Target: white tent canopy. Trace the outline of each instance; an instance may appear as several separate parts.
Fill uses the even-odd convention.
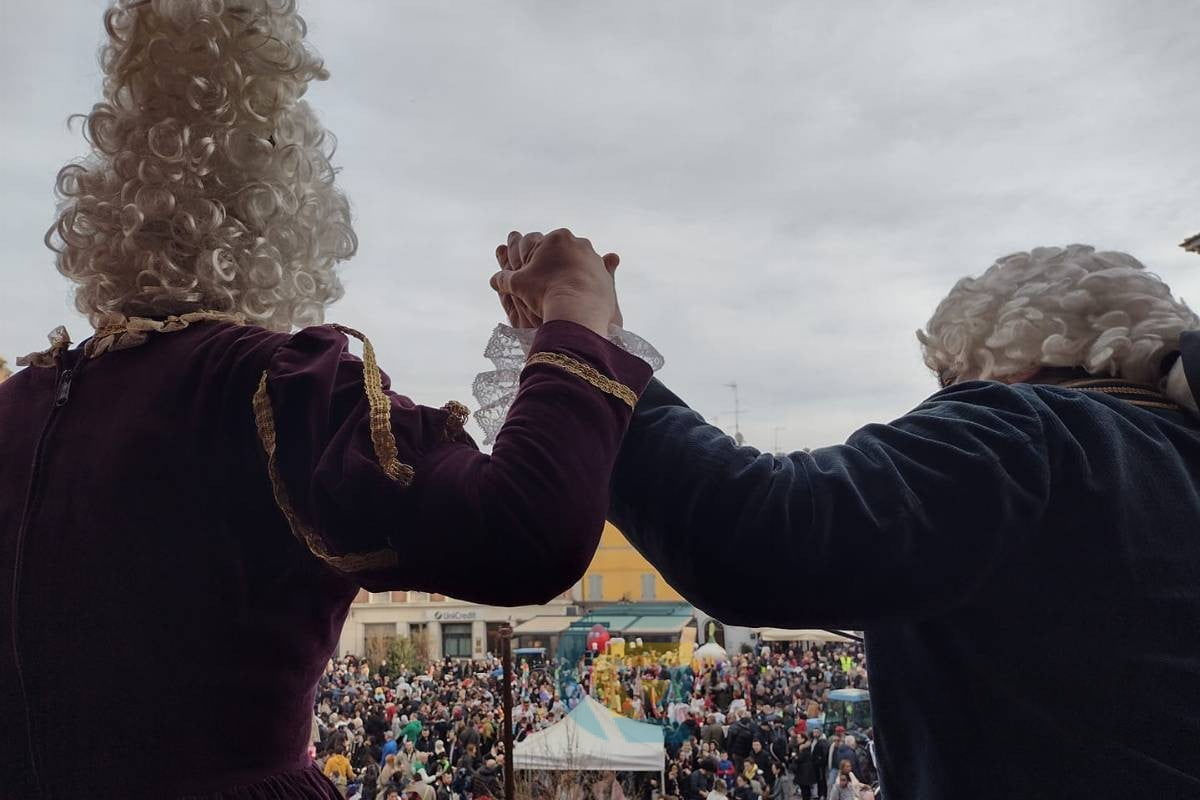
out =
[[[826,630],[806,629],[799,630],[772,628],[763,628],[760,633],[759,640],[767,642],[839,642],[848,643],[854,641],[847,637],[838,635]]]
[[[514,763],[517,770],[564,770],[660,772],[664,769],[665,755],[662,727],[618,716],[590,697],[586,698],[560,722],[528,737],[514,747]]]

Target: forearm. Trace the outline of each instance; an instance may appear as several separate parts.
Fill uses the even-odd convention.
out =
[[[613,478],[610,518],[661,572],[666,580],[692,602],[731,624],[754,613],[754,624],[783,626],[782,614],[790,620],[794,610],[770,597],[752,602],[753,608],[745,608],[738,593],[725,590],[729,585],[746,585],[741,556],[721,561],[722,581],[712,579],[712,553],[744,553],[749,545],[777,571],[788,569],[801,558],[799,543],[792,536],[795,518],[806,521],[812,517],[805,480],[790,465],[746,447],[738,447],[730,437],[704,420],[658,381],[652,381],[643,395],[620,454]],[[727,578],[731,568],[741,577]]]
[[[426,465],[414,488],[421,500],[417,513],[423,531],[438,532],[439,560],[456,565],[454,572],[438,571],[438,591],[479,602],[507,605],[546,602],[569,588],[582,576],[597,546],[607,510],[609,478],[637,396],[649,378],[650,367],[596,335],[570,323],[547,324],[538,335],[516,399],[490,456],[462,447],[444,447]]]
[[[906,618],[946,609],[997,573],[997,566],[1022,535],[1035,528],[1050,491],[1050,470],[1039,413],[1020,393],[997,384],[978,383],[947,391],[894,423],[864,427],[844,445],[776,457],[733,443],[655,380],[644,393],[622,447],[614,475],[610,518],[685,597],[726,623],[786,627],[863,627],[891,618]],[[791,583],[768,584],[762,597],[751,597],[727,587],[756,585],[764,563],[776,574],[802,573],[822,577],[837,569],[854,569],[857,592],[797,596]],[[714,580],[707,552],[743,554],[720,563],[720,580]],[[971,536],[963,535],[963,519],[973,519]]]

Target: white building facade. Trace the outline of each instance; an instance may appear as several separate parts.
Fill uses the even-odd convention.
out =
[[[419,592],[393,592],[371,593],[362,591],[352,604],[340,636],[337,655],[359,655],[377,660],[391,639],[399,637],[425,642],[429,655],[434,658],[482,658],[499,650],[499,630],[506,624],[514,626],[537,617],[567,615],[576,611],[569,592],[549,604],[511,608],[495,607],[462,602],[442,595]]]

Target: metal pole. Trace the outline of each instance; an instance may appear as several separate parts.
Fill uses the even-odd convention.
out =
[[[515,800],[515,773],[513,717],[513,700],[512,689],[513,671],[511,645],[513,629],[506,624],[499,631],[503,672],[502,702],[503,712],[503,738],[505,753],[504,779],[505,783],[505,800]]]

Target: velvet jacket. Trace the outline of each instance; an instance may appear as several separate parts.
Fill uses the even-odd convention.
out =
[[[467,409],[455,403],[427,408],[391,391],[367,344],[362,360],[349,354],[344,331],[324,325],[289,335],[198,316],[125,324],[101,331],[78,349],[55,348],[0,387],[0,798],[335,798],[337,793],[307,760],[316,682],[333,652],[350,604],[359,590],[419,589],[486,604],[545,603],[581,577],[598,542],[608,504],[607,481],[637,396],[651,376],[649,366],[581,327],[560,321],[539,331],[515,404],[490,456],[480,453],[462,429]]]
[[[737,445],[656,380],[640,400],[616,468],[610,519],[687,599],[730,625],[864,630],[880,772],[888,800],[1059,798],[1200,797],[1200,426],[1194,416],[1146,388],[1096,379],[1074,387],[971,382],[947,388],[892,424],[866,426],[842,445],[777,457]]]

